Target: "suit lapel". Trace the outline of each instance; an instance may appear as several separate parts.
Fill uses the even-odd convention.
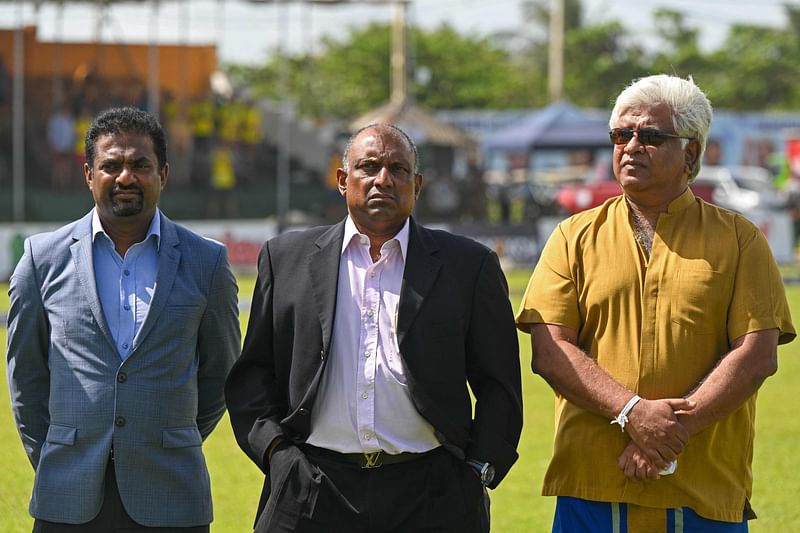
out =
[[[403,341],[425,299],[430,291],[441,267],[441,261],[433,255],[437,251],[438,247],[425,228],[418,226],[412,218],[410,222],[409,242],[398,311],[397,340],[401,353]]]
[[[104,315],[97,290],[93,262],[92,233],[91,228],[93,211],[78,222],[72,236],[75,241],[70,248],[78,279],[92,314],[99,328],[109,344],[116,350],[116,345]]]
[[[308,267],[315,306],[319,315],[323,339],[323,349],[328,353],[333,326],[338,280],[342,241],[344,236],[344,221],[332,227],[320,236],[314,243],[315,249],[308,257]]]
[[[165,306],[172,289],[176,277],[181,255],[179,248],[179,241],[174,223],[165,216],[161,214],[161,235],[158,256],[158,267],[156,279],[156,286],[147,316],[135,338],[129,358],[133,355],[156,323]]]

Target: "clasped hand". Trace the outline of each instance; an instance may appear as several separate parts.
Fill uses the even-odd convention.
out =
[[[691,411],[696,403],[685,399],[676,399],[640,400],[628,415],[628,422],[624,428],[632,439],[618,459],[618,466],[628,478],[637,480],[658,479],[661,471],[682,452],[688,442],[689,434],[685,426],[678,421],[677,414]]]

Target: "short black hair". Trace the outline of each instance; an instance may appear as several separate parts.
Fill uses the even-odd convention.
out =
[[[361,127],[350,136],[347,141],[342,154],[342,167],[345,172],[349,171],[348,167],[349,163],[349,153],[354,141],[363,131],[371,129],[378,131],[384,131],[389,130],[399,134],[405,140],[412,152],[414,159],[414,167],[413,172],[415,175],[419,173],[419,153],[416,145],[409,135],[398,126],[392,123],[374,123]]]
[[[119,107],[106,110],[94,119],[86,134],[85,141],[85,155],[86,163],[92,166],[95,153],[95,144],[98,138],[104,135],[115,134],[123,132],[134,132],[149,135],[152,141],[155,154],[158,160],[159,168],[163,168],[167,162],[167,144],[165,131],[157,119],[150,113],[134,107]]]

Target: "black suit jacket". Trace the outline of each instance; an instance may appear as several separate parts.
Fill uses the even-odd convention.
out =
[[[419,226],[412,220],[398,313],[398,343],[406,368],[410,394],[418,411],[432,424],[440,441],[456,454],[492,463],[497,468],[492,488],[501,481],[517,458],[516,450],[522,426],[521,381],[517,336],[506,281],[495,253],[470,239]],[[235,436],[241,448],[266,473],[269,467],[265,454],[272,440],[280,436],[302,443],[308,435],[314,401],[331,346],[339,266],[345,221],[337,225],[287,233],[265,242],[259,255],[258,274],[242,355],[227,378],[226,399]],[[476,399],[474,414],[467,381]]]

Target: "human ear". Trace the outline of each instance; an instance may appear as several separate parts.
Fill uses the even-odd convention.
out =
[[[337,179],[337,183],[338,189],[341,195],[345,197],[347,186],[346,188],[346,183],[347,173],[344,169],[340,168],[336,170]]]
[[[698,163],[700,148],[700,142],[694,139],[689,141],[684,151],[685,165],[685,169],[688,175],[692,174]]]

